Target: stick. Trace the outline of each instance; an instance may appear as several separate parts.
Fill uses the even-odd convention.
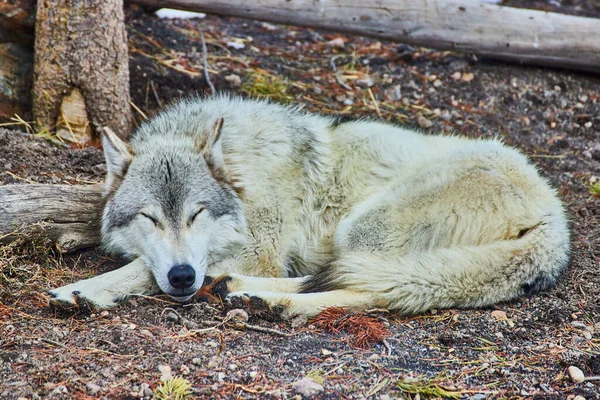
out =
[[[210,79],[209,75],[208,66],[207,55],[208,51],[207,48],[203,31],[201,29],[200,34],[202,45],[203,54],[202,56],[203,62],[203,66],[205,79],[211,90],[211,94],[215,96],[216,92],[215,88]]]

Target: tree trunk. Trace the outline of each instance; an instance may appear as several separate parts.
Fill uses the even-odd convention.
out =
[[[107,126],[124,139],[131,129],[131,115],[129,89],[128,51],[124,21],[123,0],[38,0],[35,33],[35,63],[33,97],[34,118],[40,129],[51,129],[63,126],[76,135],[85,135],[88,123],[82,116],[86,117],[93,131],[98,135],[103,127]],[[68,110],[75,110],[77,115],[70,115]],[[77,141],[85,141],[85,137],[79,137]],[[69,105],[63,106],[63,101],[68,101]]]
[[[100,223],[104,202],[102,196],[102,185],[80,186],[29,184],[0,186],[0,242],[7,242],[23,235],[39,235],[49,238],[55,242],[60,250],[66,252],[96,245],[100,239]]]
[[[33,31],[35,19],[35,0],[13,0],[0,2],[0,122],[6,122],[17,114],[25,120],[31,120],[31,94],[33,74]]]
[[[135,3],[148,6],[173,8],[294,25],[306,26],[356,34],[421,46],[473,53],[487,57],[517,62],[600,72],[600,20],[532,10],[520,9],[483,3],[481,0],[369,0],[365,1],[351,0],[128,0]]]

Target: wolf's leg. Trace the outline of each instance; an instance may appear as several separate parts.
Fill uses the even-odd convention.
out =
[[[311,293],[300,293],[286,294],[270,292],[232,292],[226,298],[226,304],[228,308],[242,308],[255,315],[270,319],[287,319],[299,315],[304,315],[311,317],[318,315],[323,309],[334,306],[355,309],[364,309],[383,306],[377,294],[348,290],[334,290],[329,292]]]
[[[252,277],[234,273],[217,276],[213,275],[209,275],[205,277],[204,285],[196,295],[197,298],[217,296],[223,299],[229,294],[233,292],[263,292],[286,293],[298,293],[303,284],[310,277],[286,278]]]
[[[49,303],[54,306],[65,308],[81,307],[108,308],[114,307],[129,295],[148,295],[158,293],[159,290],[150,271],[141,260],[137,259],[121,268],[89,279],[79,281],[50,291]]]

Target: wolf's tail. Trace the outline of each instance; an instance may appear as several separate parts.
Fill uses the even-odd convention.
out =
[[[378,294],[387,307],[407,314],[418,313],[434,308],[467,307],[481,307],[531,294],[552,286],[568,264],[570,253],[569,227],[561,212],[559,215],[547,215],[536,225],[515,239],[498,241],[480,246],[462,246],[434,249],[427,252],[416,252],[393,258],[373,253],[349,253],[332,262],[330,266],[308,280],[302,289],[304,293],[343,288]]]

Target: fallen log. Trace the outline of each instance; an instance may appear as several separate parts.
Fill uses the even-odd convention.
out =
[[[60,251],[67,252],[96,245],[100,239],[100,222],[104,202],[102,196],[102,185],[78,186],[30,184],[0,186],[0,242],[8,242],[24,235],[41,235],[54,241],[57,245]]]
[[[260,0],[128,0],[134,3],[154,7],[165,7],[273,22],[277,23],[327,29],[340,32],[345,32],[420,46],[472,53],[491,58],[523,63],[600,72],[600,20],[548,12],[514,8],[484,3],[478,0],[434,0],[428,1],[394,0],[365,1],[351,0]]]

